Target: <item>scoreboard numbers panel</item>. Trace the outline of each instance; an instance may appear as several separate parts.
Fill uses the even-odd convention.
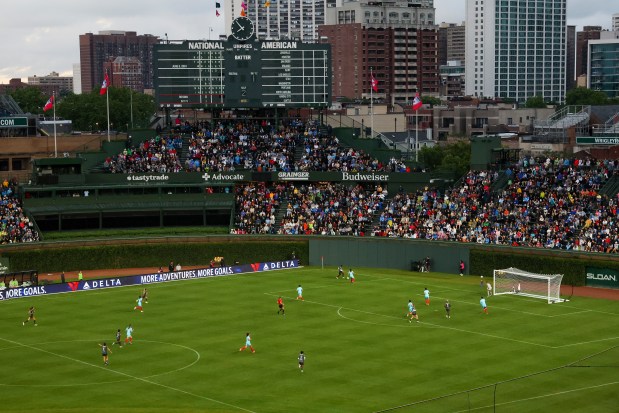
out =
[[[159,107],[180,108],[205,108],[214,107],[237,108],[282,107],[325,107],[331,105],[331,46],[324,44],[308,44],[297,41],[258,41],[245,43],[229,40],[225,41],[185,41],[181,43],[157,44],[154,49],[155,63],[155,98]]]

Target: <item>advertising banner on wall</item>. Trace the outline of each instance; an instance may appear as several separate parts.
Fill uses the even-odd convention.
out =
[[[610,269],[595,267],[586,267],[586,281],[585,285],[591,287],[610,288],[619,289],[619,271]]]
[[[298,259],[272,262],[262,262],[233,266],[209,268],[203,268],[171,272],[147,274],[130,276],[78,281],[59,284],[53,284],[12,288],[0,291],[0,301],[10,299],[52,294],[68,293],[136,285],[142,285],[220,276],[228,276],[256,272],[261,272],[296,268],[300,266]]]

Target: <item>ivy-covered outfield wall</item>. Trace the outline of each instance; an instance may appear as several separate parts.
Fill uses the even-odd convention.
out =
[[[584,284],[588,266],[619,271],[619,259],[617,255],[497,246],[416,240],[365,237],[361,238],[336,237],[231,236],[223,235],[203,237],[174,237],[143,239],[119,239],[71,242],[56,242],[32,244],[14,244],[0,247],[0,257],[10,263],[10,271],[36,270],[41,273],[80,270],[167,266],[170,261],[184,265],[207,265],[215,256],[223,256],[227,264],[285,260],[292,258],[293,252],[301,265],[328,266],[387,268],[411,270],[411,263],[429,256],[432,261],[432,271],[456,274],[460,259],[465,262],[466,274],[491,276],[494,269],[513,267],[532,272],[553,274],[558,273],[564,274],[563,284],[580,286]]]
[[[49,243],[36,245],[32,244],[21,248],[0,249],[1,256],[10,258],[11,271],[36,270],[40,273],[97,269],[113,269],[163,266],[166,270],[169,262],[179,263],[183,266],[192,265],[206,265],[215,257],[224,257],[226,264],[231,265],[235,262],[246,263],[287,260],[294,254],[300,261],[302,265],[308,263],[308,241],[290,241],[260,237],[250,239],[227,237],[205,237],[203,238],[169,238],[142,240],[118,240],[91,242],[82,242],[78,245],[71,243]]]

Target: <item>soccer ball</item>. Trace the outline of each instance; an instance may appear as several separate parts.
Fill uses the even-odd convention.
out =
[[[348,277],[347,275],[347,279],[350,279],[349,275]]]

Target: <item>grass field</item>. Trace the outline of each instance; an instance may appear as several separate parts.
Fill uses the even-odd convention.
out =
[[[481,313],[479,278],[437,274],[420,274],[393,270],[357,269],[357,283],[335,279],[336,269],[302,268],[298,269],[149,285],[149,302],[142,313],[132,310],[141,287],[129,287],[11,300],[0,303],[3,315],[0,333],[0,388],[2,412],[247,412],[375,412],[434,398],[438,400],[402,407],[394,412],[618,412],[619,400],[619,302],[575,297],[569,302],[549,306],[545,301],[511,296],[489,297],[489,315]],[[98,343],[113,341],[115,330],[131,323],[134,328],[134,344],[120,348],[113,346],[109,367],[103,364]],[[409,298],[415,302],[421,322],[409,323],[404,316]],[[36,305],[38,325],[22,324],[29,306]],[[251,333],[256,353],[239,352],[247,332]],[[302,350],[308,355],[304,373],[297,368],[297,354]],[[281,295],[286,305],[286,316],[277,315],[276,298]],[[446,319],[443,304],[446,298],[452,302],[452,318]],[[424,305],[422,293],[426,285],[431,292],[431,306]],[[298,283],[303,285],[305,302],[295,300]],[[548,370],[525,379],[508,380]]]

